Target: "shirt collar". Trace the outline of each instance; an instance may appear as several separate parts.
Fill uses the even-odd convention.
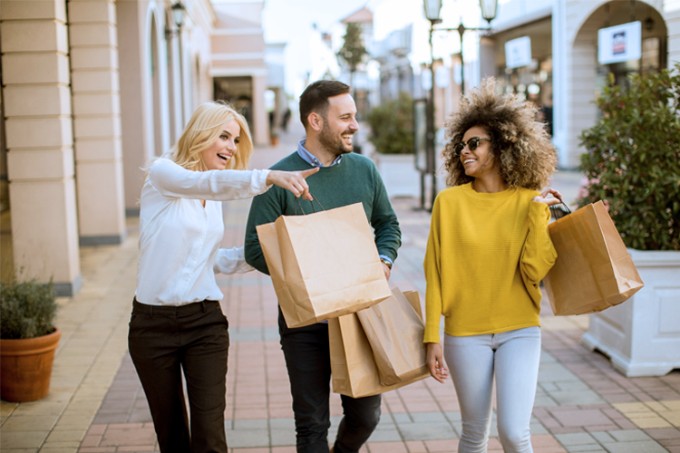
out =
[[[321,167],[323,166],[319,160],[312,153],[308,151],[305,147],[306,138],[302,138],[298,143],[297,150],[298,155],[306,162],[315,167]],[[336,159],[328,166],[334,166],[340,163],[342,159],[342,154],[336,157]]]

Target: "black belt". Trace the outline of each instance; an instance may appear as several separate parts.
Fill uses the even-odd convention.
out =
[[[133,310],[139,312],[150,315],[156,314],[165,315],[173,315],[178,316],[189,315],[203,311],[204,312],[216,305],[219,306],[219,302],[217,301],[207,299],[202,301],[176,306],[158,305],[152,305],[139,302],[134,297],[133,302]]]

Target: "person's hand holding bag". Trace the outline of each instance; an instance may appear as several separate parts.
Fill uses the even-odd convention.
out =
[[[563,202],[561,193],[557,190],[552,188],[548,188],[542,191],[540,195],[533,198],[533,201],[537,202],[541,202],[547,204],[548,206],[552,206]]]

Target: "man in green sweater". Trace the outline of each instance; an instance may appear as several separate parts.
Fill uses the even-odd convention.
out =
[[[320,171],[306,179],[315,202],[300,199],[303,187],[298,195],[275,187],[253,199],[246,228],[245,257],[247,262],[263,273],[269,274],[257,235],[256,226],[275,221],[280,215],[298,215],[323,208],[330,209],[361,202],[368,220],[375,232],[375,241],[387,279],[401,243],[401,231],[380,175],[371,160],[353,152],[353,137],[358,129],[355,103],[350,94],[350,87],[342,82],[322,80],[309,85],[300,97],[300,117],[307,135],[299,142],[297,150],[274,165],[271,169],[288,170],[300,170],[320,167]],[[320,453],[329,451],[327,436],[329,427],[330,363],[328,324],[323,322],[301,328],[288,328],[279,309],[279,331],[290,382],[296,426],[297,452]],[[339,453],[358,452],[380,421],[380,395],[363,398],[352,398],[341,394],[344,413],[332,451]]]

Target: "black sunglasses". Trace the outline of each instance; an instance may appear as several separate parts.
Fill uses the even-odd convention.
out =
[[[461,155],[466,146],[468,147],[470,151],[475,151],[478,147],[482,141],[487,141],[491,142],[491,139],[482,137],[471,137],[467,142],[461,141],[454,145],[454,154],[457,158]]]

